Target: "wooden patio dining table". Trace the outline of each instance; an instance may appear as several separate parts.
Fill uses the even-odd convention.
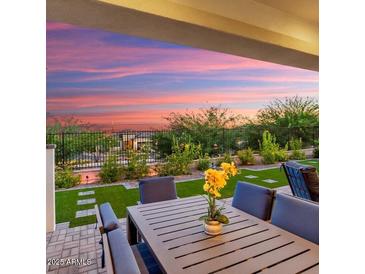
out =
[[[128,207],[127,224],[127,234],[130,244],[137,244],[137,231],[150,248],[161,269],[165,273],[192,273],[196,274],[213,273],[228,273],[232,274],[257,273],[319,273],[319,246],[313,243],[268,223],[226,204],[224,212],[230,219],[230,223],[223,226],[222,234],[217,236],[209,236],[204,233],[203,224],[197,219],[206,213],[207,203],[204,197],[200,196],[191,197]]]

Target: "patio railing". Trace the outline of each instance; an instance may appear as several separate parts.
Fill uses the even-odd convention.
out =
[[[211,155],[220,155],[224,153],[229,153],[233,154],[238,150],[250,147],[256,150],[260,149],[258,140],[261,140],[263,131],[268,130],[277,137],[278,142],[282,147],[292,138],[301,138],[303,143],[303,148],[314,146],[319,134],[318,126],[301,128],[288,128],[260,126],[250,127],[246,127],[231,129],[214,129],[194,131],[131,131],[109,132],[84,132],[68,133],[64,132],[47,134],[47,144],[56,144],[55,160],[57,166],[70,166],[74,169],[96,168],[101,167],[110,154],[116,155],[120,164],[126,164],[128,161],[128,151],[132,150],[139,153],[143,147],[148,146],[149,150],[147,161],[149,163],[155,163],[162,162],[166,156],[171,153],[171,141],[173,135],[181,139],[181,142],[189,141],[201,145],[202,152]]]

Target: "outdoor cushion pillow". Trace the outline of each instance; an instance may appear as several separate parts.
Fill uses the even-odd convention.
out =
[[[311,195],[313,201],[319,202],[319,179],[318,175],[316,171],[316,168],[312,167],[306,167],[308,168],[303,168],[301,171],[303,175],[305,182]]]
[[[104,229],[106,233],[107,233],[116,229],[119,227],[119,223],[117,218],[110,204],[111,203],[104,203],[99,206],[100,215],[102,220]]]

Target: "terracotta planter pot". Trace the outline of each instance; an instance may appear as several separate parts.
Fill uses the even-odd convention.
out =
[[[211,235],[218,235],[222,233],[222,224],[217,221],[206,221],[208,222],[204,222],[204,230],[206,234]]]

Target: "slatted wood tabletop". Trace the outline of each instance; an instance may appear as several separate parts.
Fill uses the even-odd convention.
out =
[[[192,273],[196,274],[213,273],[227,273],[231,274],[258,273],[318,273],[319,263],[319,249],[317,245],[232,207],[226,203],[224,212],[230,219],[230,224],[224,225],[222,234],[217,236],[209,236],[204,233],[203,224],[197,219],[206,213],[207,203],[203,196],[192,197],[142,205],[128,207],[127,226],[128,238],[131,244],[135,244],[137,239],[136,234],[136,229],[151,249],[156,259],[165,273]]]

